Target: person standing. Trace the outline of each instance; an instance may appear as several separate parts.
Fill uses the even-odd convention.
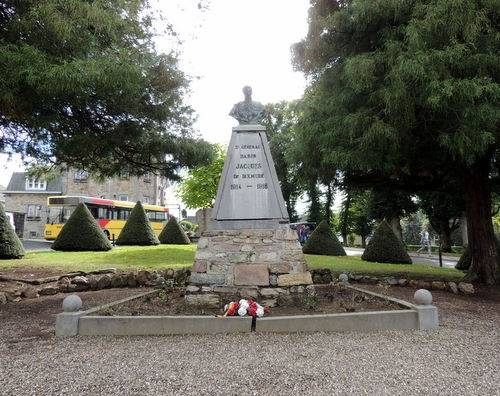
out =
[[[425,249],[427,249],[429,257],[431,256],[431,250],[430,239],[428,230],[424,228],[421,233],[420,247],[416,252],[419,256],[420,252],[427,250]]]

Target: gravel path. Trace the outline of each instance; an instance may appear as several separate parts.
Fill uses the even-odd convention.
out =
[[[296,335],[253,334],[239,335],[126,338],[80,338],[57,340],[51,333],[52,314],[56,312],[60,299],[53,298],[37,302],[40,321],[35,324],[29,316],[0,313],[0,395],[78,394],[83,395],[114,394],[120,395],[131,394],[262,394],[266,395],[289,394],[332,394],[491,395],[500,395],[500,299],[487,300],[476,297],[465,297],[436,292],[434,296],[442,317],[442,326],[436,331],[400,331],[369,333],[347,333]],[[85,301],[94,298],[91,304],[104,299],[104,294],[81,293]],[[391,294],[407,298],[413,290],[393,288]]]

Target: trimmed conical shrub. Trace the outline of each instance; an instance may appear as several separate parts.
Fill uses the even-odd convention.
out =
[[[190,244],[190,240],[182,228],[177,221],[176,218],[172,216],[167,223],[159,235],[158,238],[162,244]]]
[[[8,217],[7,217],[2,204],[0,204],[0,259],[19,259],[25,255],[25,251],[21,242],[11,225]]]
[[[412,263],[411,259],[400,240],[397,237],[387,222],[388,221],[383,220],[375,231],[362,256],[362,260],[366,261],[384,263],[406,264],[410,264]]]
[[[61,230],[51,247],[52,249],[60,251],[107,251],[111,249],[112,245],[94,218],[85,204],[80,203],[75,209],[70,217]]]
[[[140,201],[138,201],[131,212],[127,221],[116,241],[116,245],[140,245],[144,246],[149,245],[158,245],[160,243],[150,224],[145,211]]]
[[[307,254],[325,255],[332,256],[344,256],[347,254],[338,239],[331,230],[329,225],[326,220],[320,221],[320,223],[312,233],[306,242],[303,247],[303,252]]]

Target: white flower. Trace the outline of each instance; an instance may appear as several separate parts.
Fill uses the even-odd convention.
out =
[[[245,316],[247,312],[247,308],[241,307],[240,305],[240,308],[238,310],[238,315],[241,316]]]
[[[239,306],[240,308],[244,308],[246,312],[247,308],[248,310],[249,305],[247,300],[243,299],[242,298],[239,302]]]
[[[264,309],[263,307],[259,305],[257,308],[256,313],[257,317],[263,317],[264,315]]]

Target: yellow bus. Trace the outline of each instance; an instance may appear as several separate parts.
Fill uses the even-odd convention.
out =
[[[47,241],[56,239],[65,222],[68,220],[76,206],[80,203],[84,203],[88,208],[99,225],[110,240],[117,238],[126,222],[135,203],[133,202],[81,196],[50,196],[48,199],[48,210],[47,221],[44,230],[44,237]],[[169,219],[169,212],[166,207],[147,204],[143,204],[151,225],[155,233],[159,236],[164,224]]]

